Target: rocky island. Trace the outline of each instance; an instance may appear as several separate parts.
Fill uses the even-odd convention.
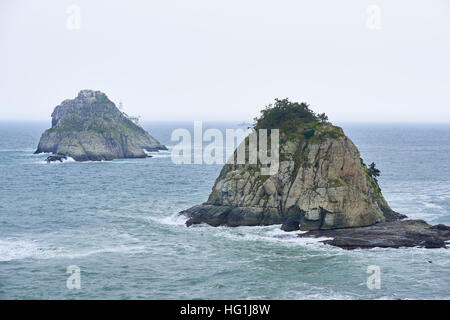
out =
[[[102,92],[90,90],[82,90],[75,99],[64,100],[60,105],[55,108],[52,114],[52,127],[44,132],[41,137],[35,153],[51,153],[55,154],[46,160],[51,161],[58,161],[70,157],[77,161],[96,161],[126,158],[144,158],[149,156],[145,153],[168,149],[117,108],[115,104]]]
[[[373,163],[369,166],[365,164],[356,146],[344,133],[342,128],[332,125],[325,114],[315,114],[306,103],[293,103],[285,99],[279,100],[262,111],[261,117],[255,119],[255,133],[260,129],[280,129],[280,144],[279,169],[275,175],[261,175],[261,164],[236,164],[232,161],[227,162],[216,180],[209,198],[204,204],[195,206],[180,213],[188,218],[187,226],[204,223],[214,226],[248,226],[281,224],[284,231],[304,230],[309,232],[298,235],[302,237],[330,237],[335,239],[325,241],[325,243],[348,249],[361,248],[411,246],[436,247],[445,247],[445,242],[450,240],[450,227],[440,225],[433,227],[420,220],[401,220],[407,217],[392,210],[383,196],[377,180],[379,172]],[[246,157],[248,157],[248,146],[245,145]],[[248,138],[242,142],[247,145]]]

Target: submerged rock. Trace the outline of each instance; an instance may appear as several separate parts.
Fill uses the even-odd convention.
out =
[[[281,227],[282,230],[288,232],[295,231],[300,229],[300,222],[298,219],[292,218],[290,218],[286,220]]]
[[[54,155],[47,157],[45,161],[48,163],[53,162],[64,162],[62,161],[67,160],[67,157],[64,155],[57,154],[55,155]]]
[[[334,238],[331,240],[323,240],[324,243],[346,249],[365,249],[377,247],[391,248],[410,247],[439,248],[446,248],[446,241],[450,241],[450,227],[442,225],[432,226],[421,220],[403,220],[398,221],[379,223],[372,226],[342,229],[309,231],[298,236],[303,238],[312,237],[316,238],[321,237]]]
[[[52,112],[52,127],[42,134],[36,153],[52,153],[56,155],[61,154],[72,158],[77,161],[90,161],[111,160],[121,158],[147,158],[146,151],[168,150],[165,146],[161,144],[147,132],[117,108],[113,102],[101,91],[82,90],[75,99],[65,100]]]
[[[187,225],[205,223],[215,226],[241,226],[282,224],[293,219],[299,221],[301,230],[321,230],[365,226],[388,221],[393,221],[406,217],[393,211],[384,198],[376,179],[370,175],[369,170],[361,158],[357,148],[340,127],[335,126],[313,113],[306,104],[292,103],[286,100],[277,100],[274,106],[263,110],[261,118],[257,119],[255,129],[280,129],[280,148],[279,169],[274,175],[268,176],[261,175],[261,164],[226,164],[216,180],[207,202],[181,212],[188,217]],[[246,144],[246,160],[248,157],[247,139],[242,143]]]

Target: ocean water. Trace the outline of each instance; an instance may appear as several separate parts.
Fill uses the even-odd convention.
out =
[[[279,226],[234,228],[201,226],[186,228],[182,217],[176,216],[179,211],[205,201],[220,170],[221,165],[174,165],[168,152],[161,152],[149,159],[124,160],[79,163],[71,161],[49,164],[44,163],[45,155],[32,155],[41,134],[50,123],[0,122],[0,299],[450,299],[450,249],[377,249],[348,251],[322,244],[319,240],[297,239],[296,232],[286,233],[279,230]],[[386,198],[394,210],[433,224],[441,223],[450,224],[450,125],[400,124],[340,124],[359,148],[366,163],[374,161],[382,172],[380,183]],[[174,146],[169,136],[174,128],[192,128],[192,123],[144,123],[151,134],[168,146]],[[67,268],[74,265],[81,269],[81,289],[67,289]],[[381,289],[369,289],[367,285],[367,267],[376,265],[380,268]],[[206,127],[235,128],[237,123],[206,123]]]

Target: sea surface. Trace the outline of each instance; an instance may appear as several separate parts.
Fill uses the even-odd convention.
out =
[[[48,164],[44,160],[47,155],[33,155],[41,134],[51,124],[44,122],[0,122],[0,299],[450,299],[450,250],[413,248],[357,250],[349,251],[325,245],[318,240],[298,239],[295,232],[285,233],[276,226],[261,227],[215,228],[203,225],[188,228],[184,225],[185,219],[176,215],[180,211],[206,200],[222,165],[175,165],[171,160],[170,151],[154,154],[154,158],[80,163],[72,161]],[[382,173],[379,181],[385,197],[393,209],[415,219],[423,219],[432,224],[450,224],[450,124],[339,124],[358,147],[366,163],[375,162]],[[178,143],[171,140],[171,132],[178,127],[192,130],[193,122],[149,122],[142,125],[170,149]],[[67,289],[68,266],[80,267],[80,289]],[[367,284],[369,266],[380,267],[381,287],[369,289]],[[238,123],[208,123],[203,126],[223,130],[237,127]]]

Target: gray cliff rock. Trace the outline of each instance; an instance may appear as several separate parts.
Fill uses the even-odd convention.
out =
[[[206,223],[212,225],[241,226],[283,224],[289,219],[299,220],[301,230],[320,230],[366,226],[388,221],[393,221],[406,217],[393,211],[384,198],[375,178],[370,175],[367,167],[362,160],[356,146],[344,133],[342,129],[326,121],[319,121],[317,116],[304,104],[292,103],[286,100],[278,100],[274,108],[263,110],[263,115],[257,122],[255,128],[280,128],[280,159],[278,172],[270,176],[261,175],[261,165],[239,164],[226,164],[216,180],[211,193],[206,203],[190,208],[180,213],[188,217],[187,225]]]
[[[111,160],[121,158],[143,158],[147,157],[144,150],[149,151],[168,150],[165,146],[160,143],[141,127],[137,125],[118,109],[112,101],[101,91],[82,90],[75,99],[65,100],[55,108],[52,114],[52,127],[42,134],[36,153],[51,153],[71,157],[77,161],[90,161]]]

